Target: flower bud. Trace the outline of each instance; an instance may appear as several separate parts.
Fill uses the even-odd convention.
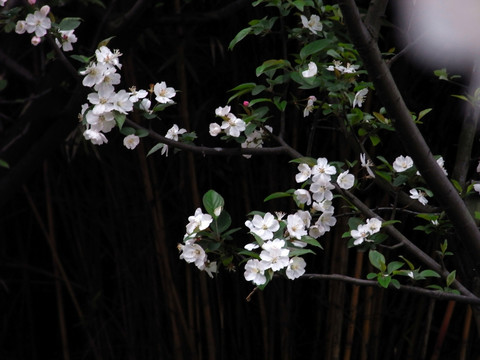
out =
[[[32,45],[36,46],[41,42],[41,38],[36,36],[33,36],[31,40]]]

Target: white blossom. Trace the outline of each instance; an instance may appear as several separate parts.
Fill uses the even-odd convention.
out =
[[[309,191],[304,189],[296,189],[294,193],[295,199],[301,204],[303,204],[310,205],[312,201],[311,196]]]
[[[284,249],[285,241],[280,239],[273,239],[265,242],[262,246],[262,251],[260,254],[261,261],[274,271],[277,271],[289,265],[289,251],[286,247]]]
[[[297,168],[299,172],[300,173],[296,174],[295,179],[297,183],[301,183],[305,181],[310,178],[312,171],[311,173],[311,169],[309,165],[304,163],[300,163]]]
[[[244,276],[247,281],[251,281],[257,285],[262,285],[266,283],[266,277],[263,272],[268,268],[268,264],[262,262],[257,259],[249,259],[245,265],[245,269]]]
[[[370,167],[374,166],[374,165],[370,159],[366,159],[366,154],[361,152],[360,157],[361,166],[367,169],[367,171],[370,177],[375,178],[375,174],[373,172],[370,168]]]
[[[108,141],[104,134],[98,131],[91,129],[86,129],[83,134],[83,135],[86,140],[90,140],[94,145],[100,145],[104,143],[108,143]]]
[[[267,212],[262,219],[261,215],[256,214],[251,221],[249,220],[246,221],[245,224],[250,230],[250,232],[258,236],[263,240],[268,240],[273,238],[273,233],[277,231],[280,226],[279,222],[275,218],[270,212]]]
[[[124,138],[123,143],[126,148],[132,150],[136,148],[136,147],[139,143],[139,137],[133,134],[129,134],[131,135],[128,135]]]
[[[306,117],[312,112],[314,107],[314,103],[317,99],[314,95],[308,97],[307,105],[306,106],[303,113],[303,116]]]
[[[201,208],[197,208],[193,216],[188,217],[189,224],[186,225],[186,230],[187,234],[192,234],[197,231],[201,231],[207,229],[213,220],[212,216],[208,214],[203,214]]]
[[[286,276],[290,279],[292,280],[297,278],[303,275],[305,272],[306,263],[304,259],[300,257],[295,256],[290,259],[289,264],[286,270]]]
[[[318,70],[317,66],[314,62],[310,62],[308,65],[308,69],[302,72],[302,76],[305,78],[309,78],[313,77],[317,74]]]
[[[46,35],[47,30],[51,28],[51,19],[47,16],[51,8],[47,5],[44,5],[41,9],[36,11],[32,14],[28,14],[25,20],[25,29],[29,34],[34,32],[36,36],[40,38]]]
[[[321,31],[323,27],[322,23],[320,21],[320,16],[314,14],[310,16],[310,20],[305,17],[307,16],[301,15],[301,19],[303,27],[309,29],[313,34],[317,34],[317,32]]]
[[[355,106],[362,107],[362,105],[368,92],[368,88],[364,88],[364,89],[359,90],[355,95],[353,102],[353,108],[357,107]]]
[[[412,167],[414,166],[413,161],[411,157],[407,156],[402,156],[397,157],[394,162],[393,165],[393,169],[397,172],[402,172],[407,170]]]
[[[194,239],[186,241],[185,245],[179,244],[178,248],[181,252],[180,259],[184,259],[187,263],[195,263],[196,266],[200,268],[200,267],[204,266],[206,259],[206,254],[204,250],[200,245],[196,244]]]
[[[428,202],[427,198],[425,197],[426,193],[420,190],[416,190],[415,188],[410,190],[410,198],[416,200],[418,200],[421,204],[426,205]]]
[[[340,187],[340,188],[348,190],[349,189],[352,187],[353,187],[355,179],[354,175],[350,174],[349,173],[348,169],[347,171],[343,172],[339,175],[337,179],[337,183]]]
[[[307,233],[303,219],[297,214],[291,214],[293,215],[288,215],[287,220],[287,229],[289,233],[290,237],[300,240],[302,236],[307,235]]]
[[[69,51],[73,50],[73,48],[72,44],[77,42],[77,38],[75,34],[74,35],[74,30],[61,30],[59,31],[60,35],[60,40],[56,39],[55,39],[57,46],[62,48],[64,52],[65,51]]]
[[[167,87],[166,83],[163,81],[160,83],[156,83],[154,86],[154,93],[156,96],[156,101],[163,104],[175,102],[171,99],[176,95],[175,89],[171,87]]]

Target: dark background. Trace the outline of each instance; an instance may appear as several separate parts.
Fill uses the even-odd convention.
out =
[[[268,194],[293,188],[296,168],[286,156],[230,157],[210,157],[182,152],[163,157],[158,153],[145,157],[154,142],[146,138],[134,152],[122,146],[123,136],[113,130],[106,145],[94,146],[83,140],[77,116],[88,93],[58,60],[46,60],[51,48],[47,42],[31,47],[29,36],[2,32],[0,39],[0,77],[8,80],[8,86],[0,94],[0,157],[11,165],[0,172],[0,359],[349,359],[376,359],[411,359],[434,358],[436,344],[442,344],[440,359],[460,359],[461,334],[471,318],[466,305],[436,301],[416,295],[374,288],[360,288],[356,302],[354,286],[332,281],[275,279],[263,292],[257,291],[248,303],[245,299],[254,288],[243,279],[243,269],[222,273],[212,279],[178,258],[177,243],[182,241],[188,216],[194,213],[203,193],[212,188],[222,194],[235,225],[242,227],[249,211],[291,210],[293,204],[280,200],[262,203]],[[122,51],[122,85],[146,89],[152,83],[163,81],[177,89],[176,106],[168,108],[152,126],[163,135],[174,123],[198,134],[198,144],[220,146],[219,140],[208,136],[208,123],[215,121],[214,108],[227,104],[228,90],[241,83],[255,81],[255,68],[265,60],[281,57],[282,38],[278,28],[266,37],[247,37],[231,51],[227,50],[230,40],[253,19],[276,13],[273,8],[251,7],[249,1],[192,0],[152,1],[118,1],[106,2],[106,9],[86,1],[49,2],[56,17],[79,16],[84,20],[76,32],[78,39],[73,53],[91,56],[100,40],[116,35],[109,45]],[[454,160],[459,123],[465,113],[459,103],[448,96],[463,90],[435,79],[431,72],[402,58],[391,68],[412,112],[434,106],[430,121],[420,126],[435,153],[444,155],[449,169]],[[306,257],[308,273],[337,273],[353,275],[358,265],[364,278],[369,271],[365,255],[345,247],[346,210],[339,204],[340,213],[336,229],[321,239],[325,251]],[[312,156],[340,160],[356,156],[341,133],[327,127],[316,129]],[[302,153],[307,149],[305,139],[313,129],[293,103],[287,110],[287,141]],[[387,134],[377,150],[390,159],[403,153],[395,134]],[[390,205],[390,199],[373,186],[358,194],[372,207]],[[430,254],[442,240],[407,230],[407,235]],[[475,360],[477,332],[472,324],[465,358]],[[381,44],[386,50],[396,43],[392,26],[383,28]],[[450,306],[455,308],[447,332],[440,330]],[[401,229],[410,229],[417,223],[401,216]],[[234,239],[241,245],[251,240],[244,234]],[[238,111],[241,100],[232,102],[232,113]],[[140,8],[132,17],[126,16],[134,5]],[[460,256],[463,250],[458,243],[455,250]],[[376,110],[375,98],[367,105]],[[10,0],[10,6],[24,2]],[[437,342],[445,332],[444,342]],[[290,52],[297,50],[292,42]],[[81,64],[69,59],[78,68]]]

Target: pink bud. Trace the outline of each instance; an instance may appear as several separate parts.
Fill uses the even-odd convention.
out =
[[[30,5],[34,5],[36,2],[36,0],[28,0],[28,2]]]
[[[244,101],[243,104],[243,106],[248,107],[249,105],[249,101]]]
[[[40,37],[34,36],[33,36],[31,40],[32,45],[36,46],[40,43],[42,39]]]

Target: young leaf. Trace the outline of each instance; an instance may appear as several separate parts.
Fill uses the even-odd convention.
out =
[[[157,144],[151,148],[147,154],[147,157],[151,155],[162,148],[165,144],[161,143],[159,143]]]
[[[236,44],[246,37],[246,36],[250,34],[252,30],[252,28],[248,27],[249,28],[242,29],[231,41],[228,47],[229,50],[232,50]]]
[[[291,197],[293,193],[295,190],[292,189],[286,192],[277,192],[272,194],[268,196],[264,199],[264,202],[274,199],[286,197]]]
[[[382,276],[380,273],[378,277],[378,283],[383,287],[387,289],[392,279],[391,277],[387,275],[388,276]]]
[[[322,40],[317,40],[310,43],[309,43],[300,50],[300,58],[303,60],[309,56],[311,55],[319,52],[326,48],[330,43],[330,39],[320,39]]]
[[[116,112],[114,112],[114,118],[120,130],[122,130],[122,128],[126,119],[126,115],[122,113]]]
[[[403,262],[395,261],[390,263],[389,263],[387,267],[387,273],[390,274],[397,270],[401,268],[404,264]]]
[[[446,283],[449,288],[450,286],[454,281],[456,276],[456,270],[453,271],[447,276]]]
[[[224,200],[222,196],[215,191],[213,190],[209,190],[204,194],[203,199],[203,204],[205,208],[205,209],[212,217],[217,218],[220,214],[218,213],[218,209],[222,209],[224,205]]]
[[[58,26],[59,30],[66,31],[73,30],[77,28],[80,24],[82,20],[81,18],[75,17],[67,17],[63,19],[62,20]]]
[[[432,270],[425,270],[419,273],[421,274],[418,275],[425,277],[435,277],[439,278],[441,276],[438,273]]]
[[[369,259],[372,265],[379,270],[383,272],[386,268],[385,262],[385,258],[382,254],[375,250],[370,250],[369,255]]]
[[[323,249],[321,245],[315,238],[308,236],[303,236],[301,237],[301,241],[302,241],[313,246],[318,247],[322,249]]]

